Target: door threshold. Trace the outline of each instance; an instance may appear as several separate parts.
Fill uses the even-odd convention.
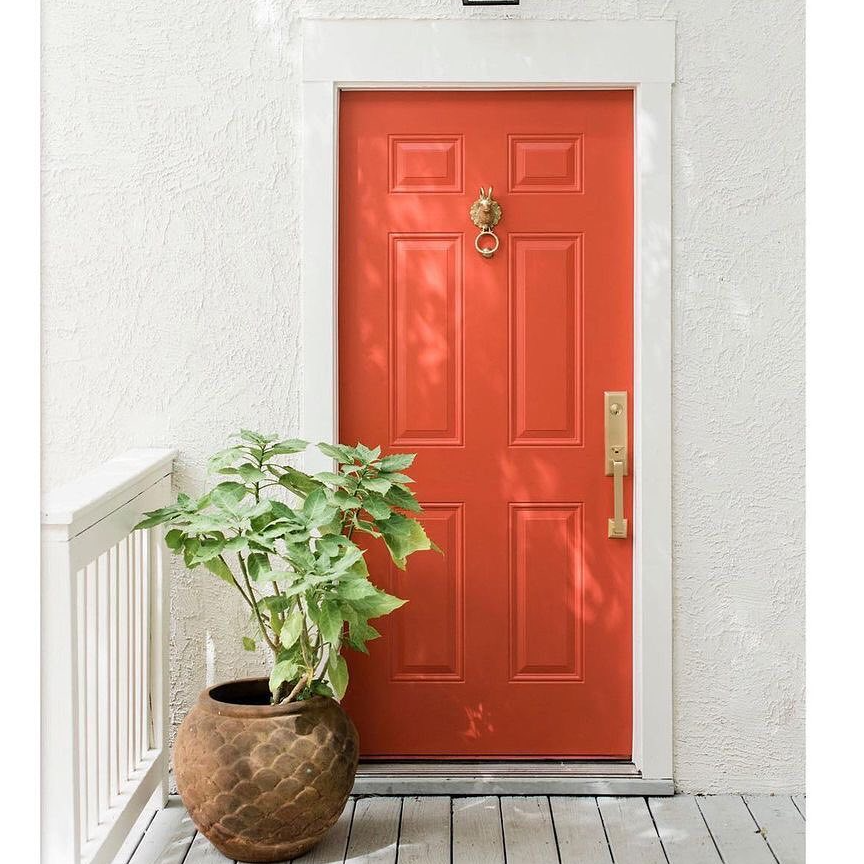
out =
[[[675,794],[672,779],[646,779],[632,762],[589,761],[475,762],[439,762],[364,762],[359,765],[353,790],[356,795],[612,795],[665,796]]]

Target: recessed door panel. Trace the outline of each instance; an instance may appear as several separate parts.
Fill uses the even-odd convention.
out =
[[[392,677],[393,681],[461,681],[463,677],[464,590],[462,504],[426,504],[420,519],[428,535],[442,550],[442,555],[415,556],[410,575],[391,564],[390,591],[408,602],[395,620],[390,648]]]
[[[511,298],[510,319],[511,443],[531,445],[550,444],[581,444],[582,384],[582,368],[581,235],[516,235],[510,233],[511,260],[510,265]]]
[[[461,443],[462,343],[462,237],[458,234],[417,234],[391,234],[390,241],[390,377],[392,429],[391,440],[399,446]]]
[[[510,612],[511,680],[552,681],[565,680],[582,681],[582,515],[581,504],[512,504],[510,516],[510,551],[511,607]]]
[[[349,654],[351,682],[345,704],[360,732],[362,755],[374,759],[451,759],[630,758],[632,735],[632,531],[609,532],[613,512],[633,526],[630,501],[636,464],[608,474],[605,392],[633,397],[633,98],[631,91],[450,92],[404,91],[344,91],[339,98],[339,437],[418,456],[410,471],[424,507],[423,523],[444,554],[417,553],[404,572],[392,566],[385,551],[372,545],[365,554],[373,581],[409,601],[392,615],[373,622],[382,635],[365,654]],[[488,187],[502,214],[494,229],[500,246],[490,257],[477,250],[469,208]],[[632,436],[627,415],[616,426]],[[480,249],[495,246],[487,234]]]

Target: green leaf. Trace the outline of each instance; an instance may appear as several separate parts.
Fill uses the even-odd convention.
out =
[[[245,536],[235,536],[225,542],[224,551],[227,552],[235,552],[248,547],[248,538]]]
[[[302,439],[286,439],[270,446],[266,448],[263,455],[266,460],[275,455],[288,455],[298,453],[305,450],[309,442]]]
[[[338,645],[340,640],[343,628],[343,619],[337,603],[331,600],[325,600],[317,616],[316,624],[317,623],[322,637],[326,642],[332,645]]]
[[[187,535],[193,534],[222,533],[236,526],[236,517],[221,513],[216,513],[190,514],[185,517],[186,523],[184,531]]]
[[[381,534],[376,528],[375,524],[362,519],[355,519],[354,524],[356,528],[377,538],[381,536]]]
[[[238,472],[244,481],[248,483],[256,483],[268,479],[266,475],[256,466],[250,463],[245,463],[237,467]]]
[[[331,698],[335,698],[334,692],[326,681],[321,680],[313,682],[313,683],[309,689],[311,694]]]
[[[331,507],[327,499],[327,494],[323,488],[318,488],[309,494],[306,498],[303,505],[302,511],[307,527],[314,528],[327,523],[332,519],[335,514],[335,509]]]
[[[391,454],[383,458],[378,465],[379,470],[384,472],[391,471],[399,471],[410,467],[416,458],[416,454]]]
[[[337,699],[341,699],[344,695],[347,689],[348,681],[348,669],[346,661],[338,652],[331,650],[327,666],[329,680]]]
[[[177,507],[186,512],[193,511],[207,505],[204,503],[207,498],[206,494],[201,500],[201,502],[197,502],[192,499],[186,494],[181,492],[182,493],[178,493],[177,502]]]
[[[422,526],[416,520],[393,512],[387,520],[374,520],[383,536],[392,558],[397,567],[404,570],[407,557],[415,551],[431,549],[431,543]]]
[[[293,492],[302,496],[306,496],[315,490],[321,488],[321,484],[309,475],[302,472],[289,466],[281,466],[285,470],[278,479],[279,484]]]
[[[276,663],[272,670],[269,682],[269,687],[274,696],[281,685],[286,682],[293,682],[297,677],[299,670],[298,664],[289,660],[285,660]]]
[[[291,648],[298,640],[303,629],[304,617],[303,613],[296,608],[286,619],[282,626],[279,636],[280,643],[284,649]]]
[[[354,564],[362,558],[364,552],[352,544],[345,546],[345,551],[331,564],[330,571],[335,576],[339,575],[350,569]]]
[[[412,492],[397,485],[393,485],[384,497],[385,501],[395,507],[414,512],[421,512],[422,508]]]
[[[320,472],[313,475],[315,479],[322,483],[327,483],[336,485],[341,487],[345,485],[347,478],[343,475],[342,475],[324,471],[326,472]]]
[[[196,563],[205,563],[221,554],[225,546],[225,539],[204,539],[199,539],[199,545],[194,557]]]
[[[260,447],[268,444],[276,439],[276,436],[270,435],[265,435],[241,428],[239,437],[244,440]]]
[[[140,530],[156,526],[170,521],[180,513],[176,507],[171,506],[144,513],[145,518],[135,525],[133,530]]]
[[[244,484],[239,483],[232,481],[228,481],[218,484],[210,493],[210,500],[213,505],[235,516],[239,514],[238,506],[243,499],[248,493],[248,491]]]
[[[339,507],[340,510],[344,511],[361,508],[361,500],[341,490],[334,493],[332,497],[334,504]]]
[[[217,557],[203,562],[205,567],[210,571],[229,584],[234,584],[232,572],[223,559]]]
[[[249,637],[244,636],[242,639],[242,643],[244,650],[249,651],[256,651],[256,644],[255,640]]]
[[[251,552],[247,558],[247,568],[250,579],[254,581],[270,578],[272,572],[268,554],[260,552]]]
[[[368,654],[368,650],[366,646],[366,642],[379,638],[381,634],[364,620],[355,620],[349,626],[349,645],[356,650]]]
[[[184,562],[188,569],[193,569],[198,566],[198,562],[195,559],[195,554],[197,551],[199,545],[199,541],[197,537],[187,537],[184,542],[183,547]]]
[[[266,609],[271,613],[280,614],[286,609],[293,605],[294,601],[283,596],[278,596],[270,595],[260,598],[257,602],[258,607]]]
[[[343,600],[357,600],[375,595],[377,590],[366,578],[354,579],[340,582],[337,586],[336,591],[337,596]]]
[[[365,464],[368,464],[374,461],[380,456],[381,450],[380,446],[372,450],[361,443],[358,443],[354,449],[358,459]]]
[[[383,494],[387,493],[393,484],[389,480],[383,477],[378,477],[374,478],[367,478],[362,481],[362,486],[367,489]]]
[[[231,466],[240,459],[247,457],[247,453],[240,446],[234,446],[221,450],[209,458],[207,467],[209,473],[217,473]]]
[[[354,449],[341,444],[335,445],[331,445],[321,441],[317,446],[320,451],[325,455],[329,456],[340,463],[350,463],[354,461],[356,457]]]
[[[384,477],[392,483],[395,484],[411,484],[415,482],[414,479],[407,475],[396,472],[381,472],[380,476]]]
[[[179,552],[182,549],[185,535],[184,532],[179,529],[172,529],[165,534],[165,542],[169,549],[175,552]]]
[[[386,503],[382,497],[372,494],[363,503],[364,508],[374,519],[387,519],[391,514],[391,507]]]
[[[351,604],[357,612],[366,618],[376,618],[388,614],[404,605],[407,601],[388,594],[380,589],[376,589],[373,595],[359,599]]]

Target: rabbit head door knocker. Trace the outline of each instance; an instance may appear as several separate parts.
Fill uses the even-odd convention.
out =
[[[479,198],[470,206],[469,215],[474,225],[479,228],[480,232],[475,239],[475,250],[485,258],[491,258],[498,249],[500,244],[500,240],[493,230],[500,220],[502,215],[502,208],[492,196],[493,189],[491,185],[486,191],[482,186],[479,191]]]

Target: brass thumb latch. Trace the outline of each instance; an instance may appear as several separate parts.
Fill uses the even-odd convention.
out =
[[[493,229],[501,219],[502,209],[499,203],[492,198],[493,187],[490,185],[487,191],[480,187],[479,192],[479,198],[470,206],[469,215],[474,225],[479,228],[480,232],[475,239],[475,250],[485,258],[491,258],[498,249],[500,241]],[[492,245],[480,245],[484,237],[492,237]]]
[[[604,395],[605,425],[605,450],[604,454],[605,474],[613,477],[613,518],[608,520],[608,537],[618,539],[627,538],[627,521],[624,517],[624,506],[623,477],[628,474],[628,448],[627,395],[626,391],[606,391]]]

